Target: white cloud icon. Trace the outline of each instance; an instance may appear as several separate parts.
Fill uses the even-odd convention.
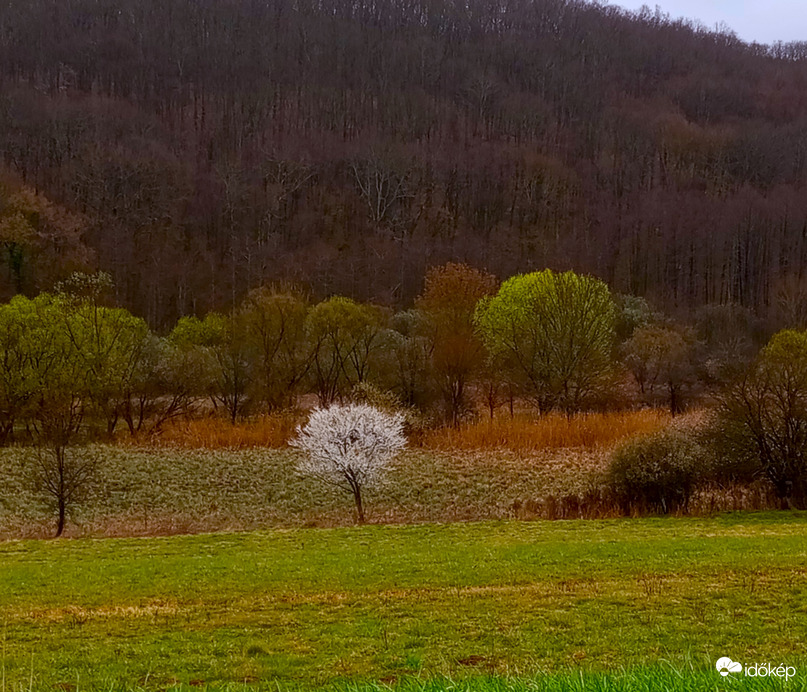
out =
[[[742,671],[742,666],[740,663],[732,661],[729,657],[721,657],[716,663],[716,668],[723,678],[730,673],[738,673]]]

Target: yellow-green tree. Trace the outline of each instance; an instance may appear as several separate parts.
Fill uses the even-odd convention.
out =
[[[13,439],[15,426],[29,416],[34,405],[40,382],[39,368],[44,366],[44,349],[48,343],[35,338],[34,324],[37,318],[37,308],[36,303],[22,296],[15,296],[9,303],[0,305],[0,444],[4,444]]]
[[[201,320],[194,316],[180,318],[169,336],[169,341],[190,359],[201,361],[199,386],[209,396],[215,407],[223,406],[232,423],[246,412],[249,402],[248,389],[252,377],[243,324],[237,319],[217,313],[209,313]]]
[[[59,286],[60,325],[73,351],[73,356],[81,367],[86,388],[86,402],[89,414],[105,427],[108,434],[113,433],[118,421],[127,409],[139,383],[146,375],[151,364],[146,354],[153,338],[145,321],[122,309],[103,304],[112,287],[111,277],[103,273],[91,275],[76,273]]]
[[[32,477],[37,487],[52,506],[57,517],[56,535],[60,536],[64,530],[67,516],[73,506],[80,502],[96,468],[98,458],[74,447],[82,436],[88,411],[90,374],[85,361],[78,353],[64,327],[65,301],[58,297],[42,294],[30,302],[32,308],[27,314],[27,329],[29,341],[37,345],[32,365],[35,391],[28,417],[29,428],[32,432],[36,453],[31,465]]]
[[[355,385],[366,380],[370,374],[373,358],[382,344],[381,334],[386,320],[386,314],[378,307],[358,303],[348,298],[337,296],[321,302],[312,308],[306,320],[306,333],[311,345],[312,353],[311,371],[315,389],[322,405],[328,405],[337,400],[342,400]]]
[[[496,295],[479,301],[475,314],[475,324],[484,343],[493,356],[502,358],[527,395],[543,413],[558,408],[570,414],[583,409],[600,395],[610,382],[613,362],[615,307],[608,287],[601,280],[569,271],[560,274],[548,269],[540,272],[515,276],[504,282]]]
[[[306,338],[305,328],[308,306],[304,298],[292,291],[276,290],[261,288],[250,292],[242,304],[237,316],[242,328],[252,366],[254,396],[270,411],[290,405],[310,367],[312,351]]]

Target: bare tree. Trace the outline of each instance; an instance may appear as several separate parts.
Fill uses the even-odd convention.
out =
[[[403,171],[374,154],[371,158],[361,162],[353,163],[351,167],[355,181],[366,205],[370,221],[378,227],[395,226],[400,220],[401,208],[413,195],[409,188],[409,171]]]
[[[624,361],[633,374],[642,396],[650,403],[654,403],[658,390],[663,391],[666,395],[670,413],[674,416],[683,410],[683,393],[686,387],[691,386],[696,378],[695,368],[696,342],[694,330],[690,328],[679,328],[657,325],[648,325],[636,329],[630,339],[623,345]]]
[[[31,468],[33,485],[48,499],[48,505],[56,515],[57,519],[55,537],[60,537],[64,532],[67,518],[75,507],[84,501],[95,477],[100,463],[100,457],[87,447],[77,447],[58,443],[55,439],[45,440],[35,448]]]

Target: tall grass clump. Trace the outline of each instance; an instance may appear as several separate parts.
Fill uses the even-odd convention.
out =
[[[480,421],[457,428],[444,427],[427,432],[423,437],[423,447],[440,450],[471,450],[504,449],[521,452],[531,452],[543,449],[610,447],[629,438],[658,431],[669,422],[669,414],[656,410],[592,413],[570,417],[560,414],[549,414],[536,419],[520,415]]]

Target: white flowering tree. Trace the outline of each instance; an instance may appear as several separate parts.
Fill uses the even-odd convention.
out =
[[[299,472],[341,489],[352,494],[355,502],[359,524],[365,521],[362,499],[362,489],[377,481],[389,464],[407,443],[403,433],[403,415],[391,414],[366,404],[345,405],[333,405],[328,408],[318,408],[313,411],[306,425],[297,427],[297,436],[289,443],[305,453],[298,465]]]

